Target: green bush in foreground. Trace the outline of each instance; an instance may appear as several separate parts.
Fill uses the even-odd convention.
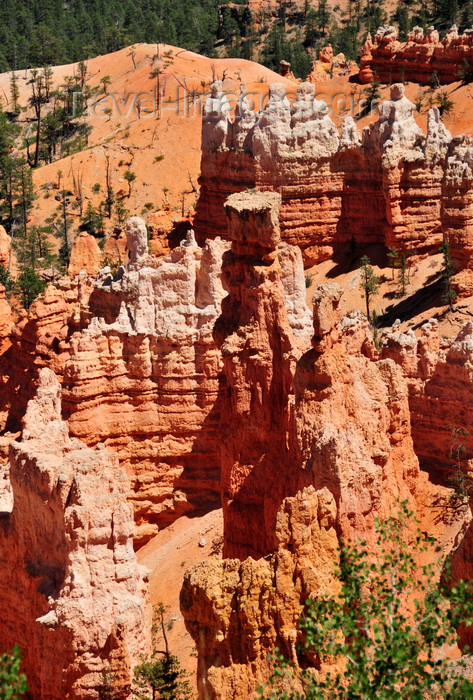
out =
[[[19,700],[28,689],[26,677],[23,673],[20,673],[21,661],[21,651],[19,647],[15,646],[10,654],[7,653],[0,656],[0,700]]]
[[[445,583],[438,584],[438,569],[432,565],[418,566],[419,555],[435,542],[417,529],[412,536],[414,516],[403,502],[399,514],[377,524],[379,552],[375,559],[365,541],[343,547],[338,572],[341,588],[339,595],[308,602],[300,625],[306,642],[300,650],[300,658],[311,658],[322,662],[328,670],[320,675],[312,669],[302,670],[291,667],[277,651],[274,672],[268,684],[277,690],[259,689],[257,697],[281,700],[320,699],[356,699],[423,700],[427,698],[473,698],[473,682],[461,676],[462,662],[452,662],[447,657],[449,645],[457,643],[457,630],[460,624],[469,625],[473,623],[473,588],[470,582],[461,581],[449,588]],[[280,688],[304,688],[285,692]]]

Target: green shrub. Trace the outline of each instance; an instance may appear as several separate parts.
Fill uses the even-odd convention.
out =
[[[464,699],[473,697],[473,682],[463,677],[459,671],[460,663],[448,660],[448,647],[457,642],[457,630],[460,624],[467,626],[473,623],[473,584],[463,580],[450,587],[444,582],[438,583],[440,566],[418,565],[419,558],[436,542],[416,528],[413,514],[404,501],[397,515],[377,524],[378,553],[363,540],[342,547],[338,573],[340,592],[317,600],[308,600],[301,622],[305,642],[299,653],[301,666],[314,665],[314,659],[329,665],[320,673],[314,673],[313,669],[302,670],[293,668],[279,654],[269,683],[278,691],[259,689],[259,697],[281,700],[317,699],[336,700],[384,698],[391,700],[422,700],[435,697]],[[280,692],[281,683],[287,687],[303,687],[302,691]],[[448,579],[448,565],[444,570],[444,579]]]
[[[38,295],[42,293],[46,287],[45,281],[31,268],[26,267],[20,274],[16,280],[16,284],[20,292],[23,304],[25,309],[29,309],[29,308]]]
[[[7,653],[0,656],[0,700],[17,700],[22,697],[28,689],[26,675],[20,672],[21,662],[21,651],[19,647],[15,646],[10,654]]]

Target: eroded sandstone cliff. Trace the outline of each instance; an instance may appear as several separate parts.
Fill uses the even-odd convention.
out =
[[[391,330],[381,351],[375,347],[366,318],[355,312],[342,319],[338,307],[342,290],[333,282],[316,290],[313,315],[306,304],[303,262],[312,263],[353,242],[384,243],[419,255],[437,249],[444,236],[449,241],[460,291],[470,290],[472,145],[465,137],[451,138],[435,109],[430,111],[426,136],[417,125],[401,84],[393,86],[390,100],[381,106],[379,120],[359,134],[354,119],[346,119],[340,134],[313,95],[313,86],[301,84],[292,108],[279,86],[273,86],[267,110],[255,117],[243,95],[232,122],[217,84],[208,103],[203,127],[202,196],[198,207],[197,230],[161,259],[149,254],[145,224],[134,216],[119,244],[122,263],[115,274],[108,266],[100,271],[95,241],[79,237],[69,279],[52,284],[13,327],[9,306],[2,297],[2,423],[8,431],[18,431],[26,410],[22,442],[12,442],[10,468],[0,470],[1,550],[0,598],[13,602],[3,610],[6,646],[18,642],[18,624],[26,629],[26,668],[39,698],[54,697],[53,686],[61,687],[61,697],[93,697],[100,672],[109,664],[125,686],[138,651],[146,647],[144,585],[132,553],[132,509],[135,517],[137,547],[185,512],[195,514],[222,504],[224,512],[224,560],[204,563],[188,573],[181,601],[187,624],[198,645],[201,697],[247,698],[268,673],[267,654],[277,644],[295,661],[299,618],[306,596],[320,595],[331,586],[340,535],[374,541],[374,518],[390,514],[397,499],[406,499],[445,553],[454,552],[454,574],[470,576],[473,543],[465,507],[439,526],[440,504],[448,502],[449,452],[460,434],[466,446],[465,466],[471,468],[472,329],[468,324],[454,342],[440,341],[434,321],[424,327],[421,338]],[[41,648],[52,673],[33,663]],[[40,391],[28,410],[40,367]],[[63,383],[62,408],[54,375]],[[256,186],[268,191],[241,191]]]
[[[266,656],[276,643],[296,662],[294,645],[298,637],[298,619],[307,594],[318,596],[332,584],[329,559],[337,560],[338,536],[353,539],[361,536],[374,546],[374,518],[389,516],[396,501],[406,500],[429,532],[434,530],[437,514],[432,505],[446,502],[451,491],[420,469],[411,434],[411,409],[417,422],[429,416],[429,404],[420,404],[416,415],[413,390],[410,398],[407,367],[400,353],[382,358],[374,345],[366,318],[356,311],[343,319],[337,309],[342,290],[334,283],[323,285],[314,296],[313,338],[309,344],[307,334],[298,337],[289,325],[280,270],[278,194],[250,192],[232,196],[225,203],[232,249],[224,255],[223,282],[228,292],[214,333],[222,351],[226,384],[221,403],[222,429],[222,503],[224,511],[224,561],[199,565],[187,573],[181,598],[183,614],[199,649],[199,680],[202,697],[220,699],[249,696],[268,671]],[[462,508],[436,531],[439,552],[448,554],[456,550],[472,519],[468,508]],[[308,561],[324,572],[319,581],[304,579]],[[289,510],[294,541],[280,525]],[[416,364],[416,378],[423,374]],[[319,509],[323,502],[330,512]]]
[[[3,326],[0,367],[0,422],[1,430],[15,433],[19,431],[28,400],[33,397],[38,370],[43,367],[49,367],[62,382],[65,364],[70,352],[70,337],[73,332],[87,325],[93,313],[91,309],[91,296],[94,290],[93,280],[84,273],[72,280],[63,278],[48,286],[43,294],[34,301],[28,312],[21,310],[19,319],[14,324],[12,311],[7,302],[2,298],[1,316]]]
[[[181,596],[181,605],[189,630],[196,641],[199,655],[198,685],[200,698],[251,698],[257,685],[266,681],[270,671],[269,652],[277,646],[290,659],[297,663],[296,647],[301,641],[298,623],[306,598],[313,596],[327,594],[334,588],[333,568],[338,558],[338,541],[335,525],[336,508],[333,497],[327,489],[317,491],[312,487],[306,487],[294,496],[284,499],[277,514],[274,533],[275,549],[271,555],[261,558],[211,560],[194,567],[186,576]]]
[[[128,480],[116,457],[105,449],[92,450],[68,434],[67,425],[61,420],[61,390],[57,379],[51,370],[44,368],[40,372],[36,397],[29,402],[24,419],[21,441],[11,441],[9,483],[12,497],[7,508],[4,499],[0,520],[0,617],[2,648],[10,648],[17,643],[21,645],[24,665],[32,697],[55,700],[59,698],[84,699],[97,698],[102,672],[109,670],[116,675],[118,687],[129,687],[133,667],[139,660],[139,654],[149,651],[146,571],[138,566],[133,549],[133,510],[127,501]]]
[[[121,301],[115,320],[94,317],[86,329],[71,336],[71,355],[66,364],[64,380],[64,404],[71,432],[91,446],[101,442],[117,453],[131,480],[130,498],[135,508],[137,545],[143,543],[160,528],[189,510],[203,510],[219,505],[219,478],[218,435],[221,359],[212,334],[214,324],[219,315],[223,291],[220,280],[221,257],[228,244],[221,240],[210,241],[202,248],[197,245],[191,232],[180,246],[161,259],[149,256],[144,222],[137,218],[129,220],[127,230],[130,262],[126,269],[121,267],[116,280],[108,269],[103,269],[95,287],[107,303],[106,297]]]

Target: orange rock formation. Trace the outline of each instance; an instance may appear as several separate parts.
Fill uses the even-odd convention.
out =
[[[4,226],[0,226],[0,265],[4,267],[4,268],[8,268],[9,264],[10,252],[10,237],[5,230]]]
[[[73,281],[65,278],[47,287],[45,293],[34,302],[27,313],[23,311],[17,323],[13,325],[11,310],[7,302],[3,299],[2,316],[5,320],[6,328],[11,328],[10,338],[4,338],[2,348],[0,382],[0,423],[2,430],[19,431],[28,400],[32,398],[34,393],[34,382],[39,368],[49,366],[62,381],[66,359],[69,357],[71,333],[87,324],[92,314],[89,301],[93,309],[93,280],[85,275],[80,275]]]
[[[223,283],[228,292],[215,331],[223,356],[226,386],[222,399],[222,496],[224,526],[224,561],[195,567],[186,574],[181,602],[188,629],[194,637],[200,653],[200,685],[202,697],[216,698],[248,697],[267,672],[266,656],[276,642],[293,659],[301,604],[314,583],[313,595],[323,594],[330,557],[337,557],[337,533],[351,539],[361,536],[374,543],[374,518],[388,516],[396,499],[407,500],[418,515],[432,526],[432,514],[424,503],[446,499],[450,491],[429,481],[428,474],[420,469],[411,434],[411,414],[406,365],[401,352],[385,360],[375,349],[365,317],[357,311],[342,319],[337,309],[342,289],[332,282],[315,292],[312,350],[305,331],[297,333],[290,323],[286,299],[289,295],[282,282],[280,257],[287,246],[279,244],[278,195],[274,193],[242,193],[228,198],[226,205],[232,249],[224,256]],[[466,507],[445,528],[438,531],[439,549],[447,554],[455,549],[468,527],[472,515]],[[325,572],[322,583],[310,578],[309,561]],[[425,356],[434,362],[435,347],[424,343]],[[431,409],[424,403],[417,409],[425,419]]]
[[[333,567],[338,558],[338,540],[336,532],[336,508],[332,494],[326,488],[317,492],[311,485],[283,501],[277,515],[274,535],[276,548],[271,556],[255,560],[251,558],[215,560],[197,565],[186,575],[181,595],[181,605],[189,630],[196,641],[202,670],[198,678],[200,698],[248,698],[253,696],[256,686],[266,680],[270,671],[268,652],[276,646],[292,660],[296,662],[296,647],[301,641],[298,624],[304,601],[310,596],[327,594],[334,588]]]
[[[73,278],[83,270],[90,275],[96,275],[101,267],[102,254],[95,237],[85,232],[81,232],[75,239],[71,250],[70,259],[68,270],[68,274]]]
[[[133,666],[139,662],[139,654],[148,652],[146,590],[146,572],[138,566],[133,549],[133,511],[127,501],[128,485],[127,478],[116,457],[104,449],[91,450],[77,440],[69,437],[66,425],[61,419],[61,393],[59,384],[52,370],[43,367],[40,373],[36,397],[29,402],[23,424],[22,441],[10,444],[9,503],[3,497],[0,527],[0,623],[2,631],[2,647],[10,648],[21,640],[24,667],[32,696],[38,698],[64,698],[90,700],[97,697],[102,672],[111,669],[122,688],[130,685]]]
[[[391,83],[395,81],[409,81],[427,85],[433,82],[443,84],[455,82],[461,78],[462,72],[468,71],[473,64],[473,29],[466,30],[463,34],[459,35],[457,26],[455,24],[447,33],[444,39],[440,42],[438,31],[431,27],[426,32],[420,27],[416,27],[409,33],[407,42],[399,41],[396,28],[392,26],[384,26],[379,28],[373,40],[369,34],[362,49],[359,76],[361,83],[370,83],[376,79],[384,83]]]
[[[101,442],[117,452],[132,481],[131,497],[138,526],[136,536],[139,544],[150,538],[158,529],[189,510],[216,506],[219,500],[218,403],[221,391],[219,378],[221,359],[212,334],[213,325],[220,313],[220,304],[223,293],[219,277],[222,253],[229,245],[221,240],[210,241],[203,249],[197,246],[191,231],[181,246],[159,260],[148,255],[146,228],[143,221],[136,217],[128,221],[127,232],[130,262],[126,269],[121,267],[115,281],[108,267],[102,270],[96,282],[96,292],[101,295],[101,307],[109,310],[108,319],[94,317],[86,329],[71,336],[71,358],[66,362],[64,402],[71,432],[91,446]]]
[[[107,242],[103,262],[95,240],[85,233],[75,241],[68,279],[57,280],[13,326],[11,308],[0,293],[1,393],[0,417],[5,431],[19,431],[24,417],[22,442],[11,442],[10,464],[0,467],[0,583],[2,646],[22,640],[26,668],[35,698],[50,697],[56,687],[64,698],[95,698],[100,674],[110,664],[124,688],[139,652],[146,649],[146,582],[132,551],[134,509],[137,547],[183,514],[194,515],[222,504],[224,515],[224,559],[204,562],[186,574],[181,608],[199,651],[199,686],[202,698],[248,698],[268,673],[267,653],[277,644],[293,661],[303,600],[331,589],[340,536],[373,540],[374,518],[390,514],[396,498],[407,499],[427,530],[437,534],[440,552],[453,553],[454,575],[470,576],[473,545],[469,510],[463,507],[446,525],[435,524],[435,514],[448,497],[449,451],[460,430],[465,442],[467,467],[473,459],[472,419],[473,326],[468,323],[454,341],[441,340],[434,320],[423,326],[421,338],[393,327],[378,351],[365,317],[356,311],[343,318],[339,310],[341,288],[332,281],[315,290],[313,314],[307,306],[303,264],[321,260],[351,242],[382,243],[421,254],[437,249],[444,236],[449,242],[461,292],[473,291],[471,187],[473,180],[473,143],[466,137],[451,138],[435,108],[429,112],[427,135],[417,125],[402,85],[394,85],[377,121],[360,134],[352,117],[346,119],[340,133],[314,96],[313,84],[300,84],[292,107],[281,84],[272,85],[268,107],[255,116],[243,91],[232,122],[229,103],[217,81],[205,108],[201,188],[194,232],[189,229],[180,244],[167,238],[173,223],[170,213],[153,214],[151,255],[144,222],[135,216]]]

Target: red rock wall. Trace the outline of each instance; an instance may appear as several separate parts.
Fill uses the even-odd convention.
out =
[[[328,327],[324,295],[315,304],[317,336],[313,349],[301,354],[303,348],[291,331],[287,318],[276,249],[272,251],[264,220],[258,215],[258,234],[253,242],[249,236],[255,211],[243,209],[257,201],[269,208],[275,195],[250,193],[228,198],[226,206],[227,212],[235,200],[241,203],[241,230],[232,217],[229,224],[229,234],[233,239],[231,252],[227,253],[223,273],[224,286],[229,291],[214,333],[221,344],[227,386],[221,404],[224,444],[222,448],[222,502],[224,510],[225,557],[263,556],[274,549],[274,524],[277,511],[284,497],[311,483],[317,488],[328,487],[335,497],[338,510],[338,526],[347,537],[368,536],[374,529],[374,517],[389,513],[396,497],[415,501],[424,478],[420,473],[412,442],[407,385],[401,368],[391,361],[376,360],[377,354],[369,338],[367,322],[360,313],[342,320],[332,342],[325,342],[336,320]]]
[[[277,514],[274,535],[277,550],[270,556],[256,560],[249,558],[242,562],[238,559],[208,560],[193,568],[186,574],[181,595],[181,607],[188,628],[196,642],[201,663],[199,677],[199,697],[217,699],[254,697],[257,686],[266,680],[271,670],[268,655],[276,646],[290,659],[297,662],[296,649],[302,642],[298,623],[306,598],[334,591],[333,566],[338,558],[338,541],[335,525],[336,508],[333,497],[327,489],[317,491],[309,486],[293,497],[284,498]]]
[[[442,202],[445,237],[450,246],[450,251],[455,272],[454,287],[462,296],[470,296],[473,292],[473,147],[471,138],[464,138],[458,140],[451,149],[451,153],[444,183],[444,195]]]
[[[407,42],[398,40],[397,31],[394,27],[380,27],[373,41],[369,34],[361,54],[359,77],[362,83],[369,83],[376,79],[383,83],[406,81],[427,85],[436,80],[442,85],[458,81],[460,72],[467,65],[473,66],[473,37],[470,30],[459,36],[456,27],[451,29],[443,40],[439,42],[439,33],[430,28],[425,35],[421,28],[416,28],[410,32]]]
[[[50,284],[44,293],[33,303],[28,312],[21,312],[20,319],[15,325],[9,324],[10,335],[8,341],[3,344],[0,359],[0,429],[12,432],[18,432],[29,399],[33,398],[38,369],[49,366],[62,381],[65,363],[69,355],[71,334],[76,330],[86,325],[91,316],[89,302],[93,287],[93,281],[85,276],[72,281],[64,279],[58,288]]]
[[[146,229],[143,252],[136,241],[130,270],[115,284],[106,270],[95,280],[82,274],[70,281],[63,280],[59,289],[50,286],[14,327],[10,338],[5,339],[1,361],[2,392],[1,414],[4,430],[18,432],[28,399],[32,398],[38,369],[49,366],[64,384],[64,415],[69,421],[71,432],[92,447],[101,442],[112,448],[129,475],[131,483],[130,497],[136,510],[137,546],[185,512],[205,510],[219,505],[220,458],[218,437],[221,358],[212,336],[213,325],[220,312],[221,285],[219,280],[222,254],[227,244],[215,242],[203,251],[190,239],[164,259],[147,258]],[[139,331],[129,323],[136,309]],[[6,319],[6,334],[11,328]]]
[[[458,441],[467,447],[462,459],[467,465],[473,457],[473,395],[471,391],[473,360],[472,352],[473,342],[473,326],[471,322],[467,322],[455,340],[439,339],[438,322],[434,318],[422,327],[422,335],[418,340],[413,333],[400,334],[395,330],[387,336],[387,343],[383,350],[383,355],[391,358],[401,365],[407,378],[409,389],[409,404],[411,419],[411,431],[415,450],[422,468],[446,482],[451,473],[451,468],[456,456],[450,452]]]
[[[448,224],[442,216],[442,205],[444,168],[439,165],[428,167],[423,163],[402,163],[397,167],[385,172],[384,186],[387,220],[385,242],[387,246],[401,248],[407,251],[409,255],[415,255],[418,251],[437,250],[441,241],[442,230],[446,230]]]
[[[381,105],[379,121],[369,127],[360,135],[352,118],[346,119],[340,136],[324,109],[324,104],[313,99],[313,85],[305,82],[298,87],[297,100],[290,106],[283,94],[282,86],[270,86],[273,92],[265,110],[255,117],[242,97],[233,123],[226,115],[226,97],[222,91],[209,99],[203,121],[203,150],[200,182],[201,194],[197,207],[195,223],[198,241],[227,234],[223,206],[228,194],[254,188],[281,194],[280,223],[282,240],[301,247],[305,265],[310,266],[347,247],[352,239],[360,245],[379,243],[420,254],[436,250],[442,241],[442,232],[449,224],[443,217],[442,201],[446,166],[446,151],[451,137],[440,122],[437,109],[431,110],[427,136],[422,133],[413,116],[414,107],[404,96],[403,86],[393,86],[391,100]]]
[[[227,247],[225,243],[216,241],[201,250],[191,238],[160,261],[146,258],[134,263],[117,283],[104,278],[101,295],[122,299],[121,310],[113,324],[94,318],[88,328],[72,337],[70,358],[66,365],[64,384],[64,406],[71,433],[92,446],[100,442],[116,452],[131,481],[130,499],[135,509],[137,546],[142,544],[163,527],[184,513],[217,507],[219,503],[220,456],[218,435],[221,364],[220,354],[212,336],[213,325],[220,312],[221,285],[219,279],[222,252]]]
[[[212,700],[251,696],[257,684],[268,676],[267,653],[277,644],[287,657],[297,662],[298,620],[308,589],[315,597],[332,585],[329,559],[337,559],[337,535],[354,540],[361,536],[375,547],[375,518],[389,516],[397,499],[408,501],[427,532],[436,534],[439,552],[448,554],[456,550],[466,531],[466,545],[454,558],[457,573],[468,552],[470,509],[460,509],[439,526],[435,504],[445,504],[453,491],[438,483],[434,470],[420,471],[415,446],[425,460],[428,440],[431,448],[438,443],[430,433],[422,448],[411,435],[411,413],[415,432],[433,416],[433,431],[444,404],[433,405],[426,399],[440,353],[432,333],[426,332],[417,358],[417,341],[412,333],[398,341],[390,339],[384,359],[375,350],[366,318],[357,311],[342,319],[337,310],[342,290],[335,284],[325,284],[315,292],[312,350],[297,338],[289,325],[281,276],[277,194],[252,192],[230,196],[225,205],[233,247],[224,257],[223,282],[228,291],[215,332],[223,357],[226,386],[221,402],[222,428],[222,502],[224,514],[224,562],[205,562],[187,572],[181,598],[182,613],[199,649],[199,684],[201,695]],[[461,358],[471,345],[467,338],[450,348],[449,367],[458,366],[448,377],[471,388],[471,378],[460,372]],[[290,511],[291,515],[286,522],[295,537],[284,536],[280,520]],[[320,579],[306,578],[307,565],[320,567]],[[331,508],[320,511],[322,494],[330,494]],[[310,533],[317,533],[311,547]],[[420,394],[416,405],[415,386]]]

